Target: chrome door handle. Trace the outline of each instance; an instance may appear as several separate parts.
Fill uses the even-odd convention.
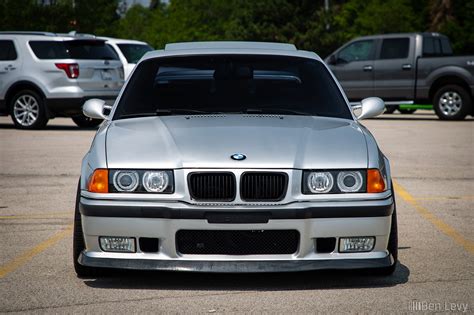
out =
[[[410,70],[412,68],[411,64],[404,64],[403,66],[402,64],[402,69],[405,70]]]
[[[373,69],[374,68],[370,65],[367,65],[363,67],[363,71],[372,71]]]

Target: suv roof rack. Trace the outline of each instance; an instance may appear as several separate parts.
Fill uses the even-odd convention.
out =
[[[0,31],[0,34],[11,35],[33,35],[52,36],[57,36],[57,34],[55,33],[50,32],[32,31]]]
[[[63,34],[60,35],[69,36],[80,38],[95,38],[97,37],[93,34],[83,33],[78,33],[78,32],[74,30],[67,33]]]

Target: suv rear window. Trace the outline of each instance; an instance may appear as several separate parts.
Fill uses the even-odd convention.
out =
[[[0,60],[5,61],[11,60],[15,60],[17,59],[17,55],[13,41],[9,40],[0,40]]]
[[[115,60],[119,59],[115,52],[102,41],[92,40],[72,40],[70,41],[30,41],[29,44],[37,58],[42,59],[72,59]]]
[[[334,80],[321,62],[307,58],[275,56],[234,55],[207,55],[209,56],[173,57],[147,60],[139,64],[129,82],[117,108],[114,119],[154,115],[158,112],[166,111],[178,114],[185,112],[208,113],[260,113],[334,117],[352,119],[348,106]]]

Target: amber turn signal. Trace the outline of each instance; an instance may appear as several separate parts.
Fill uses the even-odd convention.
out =
[[[90,178],[88,186],[88,190],[89,192],[100,193],[108,193],[108,170],[106,169],[96,169]]]
[[[367,193],[378,193],[382,192],[386,189],[384,180],[379,170],[377,169],[368,169],[367,174]]]

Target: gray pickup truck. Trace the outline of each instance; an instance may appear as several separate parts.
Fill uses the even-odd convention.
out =
[[[433,108],[440,119],[449,120],[462,120],[468,115],[474,115],[473,101],[474,97],[474,55],[468,56],[454,56],[449,39],[445,36],[437,33],[407,33],[403,34],[390,34],[360,37],[347,43],[328,56],[325,60],[341,84],[351,102],[355,103],[369,96],[378,96],[385,100],[388,110],[396,108],[400,104],[433,104]]]

